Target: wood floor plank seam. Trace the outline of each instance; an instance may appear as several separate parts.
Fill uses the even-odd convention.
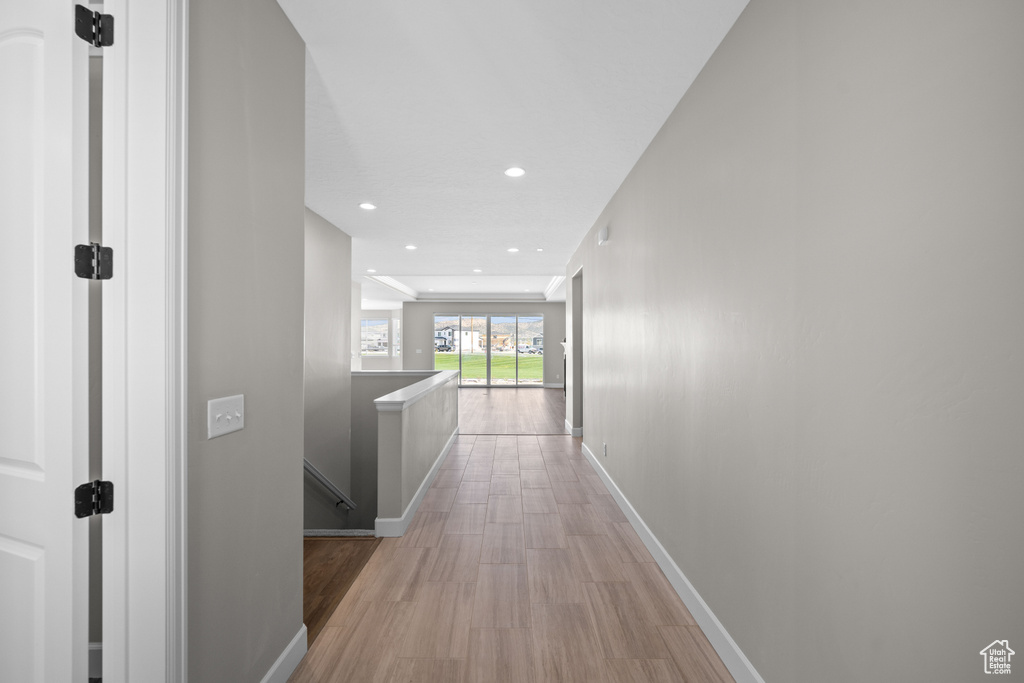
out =
[[[442,683],[555,682],[619,683],[680,681],[702,683],[726,683],[733,678],[582,453],[580,438],[550,434],[460,434],[403,538],[379,539],[347,593],[324,621],[305,658],[289,680],[297,682]],[[303,602],[325,610],[321,594],[310,591]],[[511,393],[498,399],[513,402]],[[324,577],[325,568],[311,572]]]

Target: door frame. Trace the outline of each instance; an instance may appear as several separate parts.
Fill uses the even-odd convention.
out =
[[[178,682],[187,679],[187,416],[186,393],[188,0],[158,0],[146,3],[106,0],[103,11],[114,16],[117,28],[114,45],[104,48],[103,193],[104,242],[115,251],[114,277],[103,284],[103,474],[116,486],[115,511],[103,519],[103,681],[112,683],[140,680]]]
[[[567,415],[566,425],[570,434],[575,437],[583,437],[583,366],[584,362],[583,299],[584,290],[583,267],[581,266],[570,276],[568,296],[570,305],[568,325],[569,355],[566,374],[566,382],[570,385],[572,403],[571,414]],[[572,380],[569,382],[570,372]]]

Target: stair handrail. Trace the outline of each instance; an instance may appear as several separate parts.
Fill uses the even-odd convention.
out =
[[[343,504],[350,510],[355,510],[357,506],[350,497],[343,492],[329,479],[312,464],[309,460],[304,458],[304,470],[308,473],[331,493],[335,497],[339,499],[336,505]]]

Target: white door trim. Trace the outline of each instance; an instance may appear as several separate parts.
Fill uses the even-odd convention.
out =
[[[188,0],[170,0],[168,10],[168,161],[169,193],[167,231],[169,254],[166,287],[169,309],[168,354],[168,422],[171,426],[167,455],[168,511],[168,531],[167,546],[168,568],[167,598],[169,607],[167,641],[167,682],[182,683],[188,680],[187,653],[187,520],[187,415],[187,290],[188,84]]]
[[[116,483],[115,512],[104,519],[103,634],[103,680],[108,683],[143,680],[177,682],[187,679],[187,571],[186,346],[187,0],[160,0],[145,3],[105,0],[104,11],[115,16],[115,45],[104,49],[104,176],[103,197],[104,242],[115,250],[114,279],[104,282],[104,412],[103,477]]]

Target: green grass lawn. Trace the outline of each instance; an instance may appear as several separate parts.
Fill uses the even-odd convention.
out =
[[[514,354],[492,354],[491,363],[492,382],[503,380],[515,381],[516,373],[516,358]],[[543,378],[543,355],[519,355],[519,381],[541,382]],[[463,355],[462,370],[462,380],[486,380],[486,353],[475,353]],[[454,352],[434,353],[434,367],[438,370],[459,370],[459,354]]]

